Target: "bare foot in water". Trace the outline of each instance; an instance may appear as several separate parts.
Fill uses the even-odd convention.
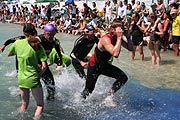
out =
[[[110,107],[116,107],[117,105],[117,103],[113,100],[113,96],[109,95],[105,98],[105,99],[103,103],[107,106]]]

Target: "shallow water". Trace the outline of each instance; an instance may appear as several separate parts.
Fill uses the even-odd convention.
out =
[[[72,65],[67,68],[63,68],[61,75],[54,70],[55,66],[51,66],[55,79],[57,92],[55,101],[49,101],[45,100],[45,106],[43,114],[41,120],[48,120],[50,119],[55,120],[180,120],[180,89],[179,85],[180,77],[179,73],[180,69],[180,58],[173,58],[173,51],[161,52],[162,60],[162,64],[159,69],[151,66],[151,61],[150,54],[147,48],[145,48],[145,61],[143,62],[139,61],[139,56],[137,53],[135,61],[130,61],[130,53],[123,49],[118,59],[114,59],[113,65],[114,64],[118,66],[127,73],[129,80],[122,89],[117,92],[114,97],[114,101],[117,103],[117,107],[111,107],[106,104],[105,101],[107,93],[111,86],[114,80],[110,78],[104,76],[100,76],[97,83],[94,91],[85,102],[80,97],[80,93],[84,87],[85,80],[79,78],[73,69]],[[14,57],[6,57],[7,49],[2,53],[0,53],[0,74],[1,78],[0,91],[0,119],[7,120],[32,120],[35,109],[35,103],[33,97],[31,97],[30,104],[27,112],[23,114],[19,114],[17,110],[21,103],[17,81],[15,69],[15,64]],[[7,39],[15,36],[22,35],[22,29],[19,25],[11,24],[4,24],[0,23],[0,45]],[[62,34],[58,33],[57,35],[60,39],[65,52],[69,54],[71,50],[76,37],[68,34]],[[38,33],[42,33],[43,31],[39,29]],[[46,89],[44,86],[45,96],[46,94]]]

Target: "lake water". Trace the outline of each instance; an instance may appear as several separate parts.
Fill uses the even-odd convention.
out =
[[[118,59],[114,59],[113,64],[121,68],[129,76],[129,80],[122,89],[117,92],[114,97],[114,101],[117,103],[117,107],[113,108],[104,103],[108,91],[114,81],[113,79],[104,76],[100,76],[97,83],[94,91],[85,102],[80,99],[80,93],[84,87],[85,80],[79,78],[71,64],[68,68],[63,68],[61,75],[54,70],[55,66],[51,66],[55,78],[57,95],[56,93],[56,100],[52,101],[47,101],[45,98],[45,105],[43,114],[41,119],[44,120],[179,120],[180,118],[180,57],[174,58],[173,51],[161,52],[162,59],[162,63],[159,69],[151,66],[151,59],[149,50],[145,47],[145,61],[143,62],[139,61],[139,56],[137,53],[135,61],[130,61],[130,53],[123,48]],[[15,69],[15,57],[6,57],[7,49],[2,53],[0,53],[0,82],[1,80],[0,89],[0,120],[32,120],[36,106],[33,97],[30,98],[30,105],[25,114],[19,114],[17,110],[21,103]],[[4,24],[0,23],[0,43],[1,45],[9,38],[22,35],[22,26],[15,24]],[[59,33],[57,35],[60,40],[65,52],[69,54],[77,37],[72,35]],[[43,32],[42,30],[38,30],[39,34]],[[46,96],[46,88],[43,86]]]

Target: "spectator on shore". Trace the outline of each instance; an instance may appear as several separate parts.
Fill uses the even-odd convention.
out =
[[[152,61],[152,65],[157,65],[159,67],[160,65],[161,59],[160,52],[160,48],[159,50],[161,42],[164,32],[163,34],[163,28],[161,23],[159,22],[156,26],[156,22],[155,24],[157,17],[154,13],[151,13],[149,17],[150,19],[150,27],[148,27],[148,31],[150,32],[150,40],[148,46],[151,52]]]
[[[132,53],[131,58],[133,61],[135,58],[135,54],[137,47],[140,55],[140,60],[143,61],[144,59],[143,44],[143,35],[144,31],[145,27],[144,29],[144,23],[140,20],[142,20],[143,16],[140,16],[139,13],[135,12],[132,14],[132,22],[130,28],[130,32],[132,36],[132,40],[134,48],[134,49]]]
[[[172,8],[170,12],[170,16],[171,15],[173,19],[172,28],[172,39],[174,54],[174,56],[177,56],[175,57],[179,56],[179,51],[180,37],[180,16],[178,16],[178,9]]]

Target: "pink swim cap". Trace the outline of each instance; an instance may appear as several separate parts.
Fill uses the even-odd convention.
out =
[[[56,29],[54,25],[49,23],[47,24],[46,24],[44,28],[44,32],[56,32]]]

